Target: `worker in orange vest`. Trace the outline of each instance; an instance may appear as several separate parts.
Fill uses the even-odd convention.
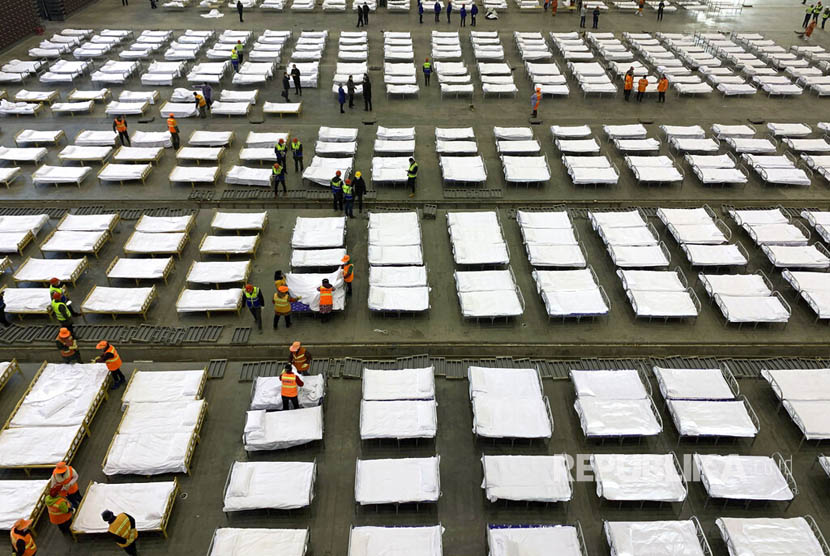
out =
[[[82,494],[79,490],[78,482],[79,476],[73,467],[64,462],[59,462],[56,466],[52,473],[49,484],[50,489],[55,486],[61,487],[60,495],[66,498],[70,503],[75,510],[80,503],[82,498]]]
[[[207,118],[207,103],[204,97],[199,93],[194,91],[193,93],[196,105],[199,112],[200,118]]]
[[[173,113],[170,113],[167,120],[167,124],[168,130],[171,136],[172,145],[174,150],[178,150],[180,145],[179,130],[178,125]]]
[[[14,524],[10,532],[10,538],[12,546],[12,551],[15,556],[35,556],[37,552],[37,547],[30,529],[33,523],[31,519],[18,519]]]
[[[658,96],[658,103],[665,103],[665,96],[669,85],[669,81],[665,75],[661,75],[660,80],[659,78],[657,86]]]
[[[68,364],[75,363],[81,363],[81,356],[79,352],[77,342],[68,328],[62,327],[59,331],[58,335],[56,338],[56,344],[64,363]]]
[[[648,81],[646,76],[642,76],[638,81],[637,92],[637,102],[642,102],[644,95],[648,85]]]
[[[115,347],[105,340],[101,340],[95,347],[103,352],[93,360],[93,363],[105,363],[113,379],[113,383],[109,389],[116,389],[126,382],[125,377],[121,371],[122,361]]]
[[[116,516],[113,512],[107,509],[101,515],[102,519],[109,524],[108,531],[119,547],[123,548],[126,553],[132,556],[137,556],[137,550],[136,543],[138,536],[135,520],[132,516],[126,513],[120,513]]]
[[[344,280],[346,284],[346,294],[350,296],[352,295],[352,284],[354,277],[354,265],[350,263],[350,257],[347,253],[341,260],[343,264],[341,265],[342,273]]]
[[[333,307],[333,294],[334,288],[330,283],[328,279],[323,279],[321,285],[317,289],[320,297],[319,302],[319,311],[322,316],[322,322],[327,322],[330,318]]]
[[[634,74],[634,70],[633,66],[629,68],[624,77],[624,100],[627,101],[629,100],[633,86]]]
[[[62,488],[58,485],[54,485],[44,499],[49,516],[50,522],[57,525],[61,532],[66,533],[70,532],[71,519],[73,515],[73,508],[69,501],[60,494]]]
[[[127,123],[126,119],[124,115],[119,115],[114,119],[113,124],[113,131],[117,132],[122,145],[123,146],[131,146],[130,139],[128,133]]]
[[[531,96],[531,106],[532,112],[531,117],[536,118],[537,116],[540,103],[542,96],[541,87],[536,87],[535,92]]]
[[[299,373],[307,372],[310,368],[310,364],[312,359],[310,353],[304,348],[298,340],[292,343],[289,349],[289,361]]]
[[[294,409],[299,409],[298,394],[298,387],[304,386],[302,379],[294,372],[293,368],[290,364],[286,364],[280,376],[281,386],[282,410],[290,410],[292,405]]]

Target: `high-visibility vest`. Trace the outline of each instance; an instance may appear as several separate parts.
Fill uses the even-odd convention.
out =
[[[237,48],[233,48],[231,54],[231,60],[237,60],[238,62],[238,53],[236,49]]]
[[[648,80],[644,78],[641,78],[638,82],[638,92],[645,92],[646,89],[648,84]]]
[[[417,174],[418,168],[418,164],[417,162],[413,162],[408,168],[407,173],[407,177],[410,178],[415,178]]]
[[[295,158],[303,156],[302,155],[302,143],[298,141],[293,143],[293,140],[290,146]]]
[[[336,176],[330,180],[330,186],[333,192],[341,191],[342,190],[343,182],[341,178]]]
[[[196,102],[200,108],[206,105],[206,101],[202,95],[196,94],[195,96]]]
[[[811,6],[807,6],[806,9],[806,13],[811,14],[813,11],[813,7]]]
[[[134,542],[138,536],[138,530],[131,527],[129,518],[125,513],[121,513],[116,516],[114,520],[109,526],[108,531],[113,534],[126,539],[127,542],[123,543],[115,543],[120,547],[125,548]]]
[[[250,303],[252,307],[254,305],[259,294],[259,288],[257,287],[253,287],[251,293],[246,290],[244,292],[246,298]]]
[[[343,269],[343,275],[345,283],[351,283],[354,277],[353,264],[346,264]]]
[[[668,79],[663,78],[658,81],[658,83],[657,88],[658,92],[665,92],[667,89],[669,84]]]
[[[285,153],[288,145],[284,144],[276,143],[275,146],[275,151],[276,151],[279,156],[281,154],[283,157]]]
[[[423,65],[423,72],[427,74],[429,74],[431,71],[431,63],[427,62],[426,61]]]
[[[59,322],[63,322],[72,317],[71,312],[65,302],[53,299],[51,302],[51,306],[56,317]]]
[[[51,299],[54,293],[59,293],[62,297],[64,294],[63,289],[59,286],[54,286],[50,285],[49,289],[49,293],[50,299]]]
[[[120,369],[122,361],[117,351],[113,345],[109,345],[105,353],[110,353],[114,356],[111,358],[106,360],[105,363],[109,371],[115,371]]]
[[[178,133],[177,128],[177,121],[172,117],[171,117],[167,119],[167,123],[168,129],[170,133]]]
[[[273,301],[274,303],[275,312],[280,313],[287,313],[291,311],[291,303],[289,294],[281,295],[279,292],[274,295]]]
[[[828,19],[826,18],[830,17],[830,8],[825,8],[823,12],[822,17],[824,19]]]
[[[332,297],[333,288],[328,288],[321,286],[317,288],[320,293],[320,305],[333,305],[333,295]]]
[[[812,13],[815,14],[813,15],[821,13],[821,6],[817,6],[813,9]]]
[[[67,500],[61,496],[53,497],[48,494],[45,500],[47,506],[50,522],[57,525],[64,523],[70,520],[72,516],[71,506]]]
[[[350,201],[353,197],[353,189],[351,185],[349,184],[344,183],[342,186],[343,194],[344,192],[344,197]]]
[[[306,372],[309,368],[309,364],[307,358],[305,347],[301,347],[293,356],[291,361],[295,368],[300,372]]]
[[[633,75],[631,74],[626,74],[625,76],[624,89],[627,90],[631,90],[633,87]]]
[[[282,166],[277,164],[275,164],[272,168],[272,173],[274,176],[278,176],[282,174],[284,170]]]
[[[31,532],[28,532],[24,535],[18,534],[13,527],[10,532],[10,538],[13,549],[16,550],[18,541],[23,540],[25,544],[25,549],[22,556],[34,556],[37,551],[37,547]]]
[[[127,131],[127,127],[126,122],[124,119],[116,118],[114,121],[116,128],[117,132],[121,133]]]
[[[73,467],[67,466],[66,478],[62,480],[59,477],[57,470],[53,470],[52,476],[55,485],[60,485],[62,489],[62,494],[65,493],[69,495],[76,493],[79,489],[77,482],[77,474]],[[68,484],[74,479],[76,480],[72,484]]]
[[[65,339],[58,337],[57,339],[64,347],[60,349],[61,356],[65,357],[69,357],[75,354],[77,346],[74,338],[68,338],[69,342]]]
[[[280,375],[281,385],[281,396],[286,397],[297,397],[298,393],[298,389],[296,380],[296,376],[292,373],[287,373],[285,372]]]

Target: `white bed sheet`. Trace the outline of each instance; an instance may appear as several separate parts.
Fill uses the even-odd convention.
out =
[[[361,404],[360,427],[361,440],[376,439],[434,438],[437,431],[437,406],[435,400],[377,401],[369,401],[363,400]]]
[[[184,289],[178,299],[176,304],[176,308],[178,313],[213,311],[236,310],[240,305],[242,297],[242,288],[231,288],[229,289],[207,290],[200,290]]]
[[[262,410],[248,411],[243,436],[243,443],[246,451],[260,451],[284,449],[322,440],[323,436],[323,418],[322,405],[308,408],[294,409],[288,411],[268,412]]]
[[[418,368],[394,370],[383,370],[363,369],[363,400],[370,401],[415,400],[434,400],[435,393],[434,369],[430,367]]]
[[[613,399],[594,397],[578,397],[575,402],[574,407],[579,417],[581,426],[586,437],[623,436],[653,436],[659,434],[662,430],[662,425],[657,420],[652,410],[652,403],[650,399]]]
[[[49,281],[53,277],[57,277],[63,282],[68,282],[72,280],[75,273],[84,263],[84,259],[49,259],[29,258],[21,264],[14,273],[15,280],[20,281],[43,282]]]
[[[358,459],[356,463],[355,490],[355,502],[359,505],[401,503],[437,502],[441,494],[439,467],[440,456],[423,458],[367,459]]]
[[[96,286],[84,301],[81,309],[86,312],[120,313],[139,314],[154,291],[152,287],[133,287],[129,288]]]
[[[694,454],[693,461],[700,474],[702,482],[709,496],[715,498],[749,500],[773,500],[784,501],[791,500],[794,496],[786,480],[773,459],[765,456]]]
[[[827,418],[830,413],[830,401],[822,400],[784,400],[783,405],[793,420],[802,432],[805,439],[809,440],[824,439],[830,438],[830,423]]]
[[[677,400],[673,399],[666,402],[679,434],[683,436],[715,436],[753,438],[759,433],[749,414],[743,401]]]
[[[473,414],[473,431],[476,435],[487,438],[551,438],[553,426],[544,400],[538,396],[530,398],[522,398],[518,404],[519,398],[513,397],[505,398],[503,394],[477,394],[472,398]]]
[[[704,556],[704,552],[697,534],[697,528],[692,520],[661,521],[617,522],[605,521],[603,528],[612,554],[616,556],[644,556],[648,555],[695,556]]]
[[[18,519],[30,517],[50,480],[0,480],[0,530],[10,530]]]
[[[700,400],[733,400],[735,395],[723,376],[721,369],[679,369],[663,368],[654,366],[653,370],[662,394],[667,399]]]
[[[310,533],[308,529],[275,529],[253,528],[219,528],[214,532],[211,551],[209,556],[227,556],[237,554],[244,554],[248,556],[267,556],[272,553],[277,553],[283,556],[305,556]]]
[[[272,377],[256,377],[250,410],[265,410],[274,411],[282,409],[281,382],[279,375]],[[298,402],[301,408],[314,407],[321,404],[325,393],[325,375],[306,375],[302,377],[304,385],[298,389]]]
[[[353,527],[350,532],[348,556],[385,556],[395,554],[410,556],[439,556],[443,555],[442,546],[442,539],[443,527],[438,525],[429,527]]]
[[[205,376],[206,370],[181,370],[177,371],[136,371],[131,378],[130,383],[122,398],[122,408],[134,403],[148,403],[171,402],[198,399],[201,395],[201,385]]]
[[[798,517],[789,519],[775,518],[718,518],[715,522],[727,544],[731,556],[750,555],[785,554],[804,556],[823,556],[825,553],[805,518]]]
[[[482,487],[488,500],[494,502],[502,500],[546,502],[551,503],[569,501],[572,497],[571,477],[566,455],[532,455],[528,456],[504,455],[484,455],[482,459],[483,475]]]
[[[686,499],[687,489],[676,469],[673,454],[592,454],[590,460],[596,480],[597,495],[610,501],[644,501],[681,502]]]
[[[648,398],[648,394],[637,370],[580,370],[574,369],[569,372],[577,397],[592,397],[604,399],[629,400],[639,400]]]
[[[215,229],[235,231],[238,230],[262,230],[266,224],[267,212],[216,212],[211,222],[211,228]]]
[[[188,235],[184,232],[156,233],[135,231],[124,245],[125,252],[147,254],[169,254],[178,253],[183,239]]]
[[[101,514],[106,508],[116,513],[125,512],[135,518],[136,528],[139,532],[159,530],[169,501],[176,488],[176,482],[164,482],[106,484],[93,482],[85,493],[83,503],[79,508],[72,523],[72,530],[87,533],[106,533],[108,524],[101,519]]]
[[[781,400],[830,400],[830,369],[799,369],[779,370],[763,369],[761,374],[771,385],[777,397]]]
[[[316,472],[316,462],[245,462],[235,461],[231,469],[230,476],[223,497],[224,502],[223,511],[227,512],[266,509],[290,510],[309,506],[313,499],[313,490]],[[274,477],[290,477],[291,480],[280,483],[279,488],[274,488]]]

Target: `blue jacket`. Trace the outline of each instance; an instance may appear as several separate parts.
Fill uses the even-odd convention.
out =
[[[421,2],[419,2],[418,5],[418,12],[419,14],[423,14],[424,11],[423,6]]]
[[[442,10],[441,6],[439,2],[435,2],[434,6],[434,10],[436,14],[440,14]]]
[[[344,104],[346,100],[346,94],[341,84],[338,89],[338,101],[340,104]]]
[[[479,11],[476,5],[477,4],[473,4],[471,8],[471,13],[472,15],[476,15],[478,12]]]
[[[462,6],[459,13],[462,18],[466,17],[467,13],[466,7],[463,4]]]

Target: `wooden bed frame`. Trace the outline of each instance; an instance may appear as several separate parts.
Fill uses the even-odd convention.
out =
[[[14,135],[14,139],[15,145],[19,147],[24,146],[31,145],[36,146],[41,144],[41,142],[27,142],[22,145],[19,142],[18,137],[26,130],[20,130]],[[54,140],[46,142],[48,144],[53,144],[57,147],[62,139],[66,139],[66,135],[64,130],[59,130]]]
[[[56,181],[52,182],[48,181],[35,182],[34,172],[35,174],[40,168],[46,164],[44,163],[37,167],[34,171],[31,176],[31,181],[32,185],[36,187],[39,185],[52,185],[56,187],[56,189],[62,185],[70,185],[74,182],[62,181]],[[77,180],[74,184],[80,189],[83,182],[87,180],[87,179],[91,173],[91,167],[83,167],[89,169],[89,172],[85,173],[81,178]]]
[[[109,274],[116,265],[120,259],[117,255],[108,266],[106,270],[107,279],[108,285],[111,285],[113,279],[123,279],[127,280],[129,279],[134,280],[137,287],[143,278],[110,278]],[[175,261],[172,255],[168,255],[168,263],[164,269],[161,279],[162,279],[166,285],[168,277],[174,267]]]
[[[235,132],[230,132],[230,135],[227,144],[223,145],[211,145],[209,146],[220,146],[225,148],[229,148],[233,144],[235,137]],[[197,129],[192,132],[188,138],[188,146],[197,147],[205,147],[210,145],[198,145],[192,144],[191,145],[194,134],[198,131],[202,131]]]
[[[112,234],[120,221],[120,213],[115,212],[111,214],[114,216],[110,224],[107,231]],[[69,215],[64,213],[64,216],[60,219],[55,227],[55,230],[60,230],[61,226]],[[94,229],[89,231],[95,231]]]
[[[219,147],[196,147],[182,146],[176,153],[177,166],[179,161],[188,162],[195,162],[198,167],[202,161],[203,161],[220,165],[226,150],[226,147],[223,146]],[[220,148],[219,153],[215,159],[203,158],[180,158],[179,155],[184,148]]]
[[[16,359],[12,359],[7,367],[0,376],[0,391],[4,388],[14,374],[18,373],[22,376],[24,376],[22,372]]]
[[[138,102],[130,102],[124,101],[124,104],[141,104],[141,112],[138,114],[132,113],[128,113],[121,111],[116,110],[114,111],[109,111],[109,105],[105,110],[105,114],[112,117],[117,116],[122,114],[126,116],[143,117],[149,108],[150,102],[145,100]],[[120,86],[124,86],[121,82]],[[120,101],[112,101],[115,102],[122,102]]]
[[[117,133],[113,138],[112,144],[102,145],[103,144],[93,145],[78,145],[80,146],[108,146],[114,148],[117,144]],[[78,144],[77,141],[81,134],[88,131],[107,131],[105,130],[96,130],[82,129],[75,135],[74,142],[77,146]]]
[[[101,175],[111,162],[107,162],[96,175],[101,186],[103,182],[112,183],[118,183],[119,185],[123,185],[127,182],[140,181],[142,185],[145,185],[147,176],[149,175],[152,169],[152,164],[148,164],[142,173],[141,177],[137,180],[133,179],[127,180],[102,180]]]
[[[215,186],[220,174],[220,167],[217,165],[212,182],[205,182],[197,181],[199,182],[191,181],[174,181],[172,178],[173,169],[168,176],[168,180],[170,184],[183,183],[189,183],[193,189],[198,185],[211,185]]]
[[[180,259],[182,251],[189,240],[189,229],[184,234],[180,242],[176,251],[172,252],[140,252],[128,250],[127,246],[135,233],[138,233],[134,230],[127,239],[124,245],[124,253],[127,255],[149,255],[150,257],[154,257],[158,255],[163,256],[169,256],[174,255]]]
[[[113,320],[116,320],[118,315],[126,315],[133,316],[140,315],[143,320],[147,320],[147,313],[149,310],[150,306],[157,296],[157,291],[155,285],[151,286],[151,291],[145,300],[140,311],[136,312],[110,311],[95,311],[82,308],[98,286],[96,284],[89,292],[84,299],[81,304],[83,314],[102,314],[111,315]]]
[[[94,100],[85,101],[75,101],[78,102],[88,102],[87,108],[78,110],[71,109],[63,110],[55,110],[54,106],[50,106],[50,109],[53,116],[57,115],[68,114],[73,118],[76,114],[91,114],[94,108]]]
[[[212,251],[208,252],[202,250],[203,245],[210,233],[205,233],[202,238],[199,245],[199,250],[200,258],[209,255],[224,255],[229,262],[231,256],[249,256],[255,260],[258,247],[261,241],[262,235],[258,233],[252,249],[250,252],[238,253]]]
[[[29,315],[44,316],[48,317],[51,322],[53,310],[50,304],[44,311],[36,311],[14,312],[9,312],[9,314],[16,315],[19,320],[22,320],[24,315]],[[4,285],[5,286],[0,286],[0,292],[4,292],[9,287]]]
[[[238,282],[190,282],[187,278],[192,270],[196,263],[201,261],[193,261],[190,266],[186,275],[185,279],[186,283],[199,284],[201,285],[206,284],[214,284],[216,289],[220,289],[220,284],[233,284]],[[249,259],[246,269],[244,277],[241,279],[241,283],[244,285],[248,280],[251,270],[251,262]]]
[[[27,102],[35,105],[32,114],[24,113],[25,114],[17,113],[12,114],[17,118],[24,116],[29,116],[38,117],[45,109],[44,103]]]
[[[207,370],[207,365],[202,368],[203,375],[194,399],[199,400],[203,398],[204,389],[206,385],[208,377]],[[137,373],[142,372],[140,369],[134,368],[126,385],[122,397],[122,411],[126,410],[127,406],[123,401],[124,398],[129,390],[134,379]]]
[[[51,253],[62,253],[71,254],[76,253],[83,254],[90,253],[87,251],[44,251],[43,247],[52,237],[58,230],[55,227],[44,239],[41,243],[40,248],[42,253],[50,252]],[[98,253],[109,240],[111,236],[111,232],[103,232],[101,236],[94,246],[92,252],[97,259],[98,257]]]
[[[0,262],[0,275],[6,271],[7,269],[11,269],[12,267],[11,259],[7,256],[4,256]]]
[[[16,167],[10,178],[0,181],[0,185],[4,185],[8,190],[14,181],[21,176],[21,169],[18,167]]]
[[[94,102],[106,102],[112,98],[111,90],[109,88],[105,88],[105,91],[102,97],[96,97],[92,99]],[[76,88],[68,93],[67,98],[68,102],[75,102],[72,98],[79,90]],[[82,100],[87,100],[85,99],[79,99]]]
[[[210,230],[232,231],[230,229],[220,228],[215,227],[214,223],[220,210],[215,208],[211,219]],[[264,233],[268,225],[268,214],[265,210],[265,217],[261,228],[256,230],[252,229],[245,229],[246,232],[255,231],[258,233]],[[240,235],[241,229],[234,229],[237,235]]]
[[[194,314],[203,312],[206,313],[207,317],[210,318],[211,312],[225,312],[234,311],[238,316],[244,304],[244,295],[241,295],[237,304],[236,308],[222,309],[208,309],[197,311],[187,311],[183,314]],[[178,303],[183,293],[188,289],[185,285],[182,289],[177,298],[175,306],[178,307]],[[181,316],[182,313],[177,310],[177,316]]]
[[[168,537],[167,529],[174,504],[178,496],[180,488],[177,478],[175,476],[172,481],[174,484],[174,488],[170,494],[163,514],[159,528],[150,530],[140,531],[140,535],[151,532],[160,532],[166,540]],[[98,534],[96,533],[87,533],[74,529],[74,524],[75,518],[73,517],[72,522],[73,526],[70,527],[70,531],[76,543],[81,535]],[[75,512],[75,516],[79,513],[86,499],[86,493]],[[83,492],[87,493],[95,481],[90,480],[87,484],[87,489]]]
[[[59,91],[55,90],[48,95],[45,100],[35,100],[23,98],[18,99],[16,95],[13,100],[16,102],[37,103],[42,105],[44,104],[51,105],[55,100],[60,98]]]
[[[118,161],[117,158],[119,154],[125,146],[119,146],[112,155],[111,160],[115,161],[118,163],[148,163],[154,165],[159,162],[162,156],[164,151],[164,147],[159,147],[156,156],[152,158],[140,159],[137,158],[126,161]]]
[[[276,111],[272,110],[270,111],[264,110],[264,114],[279,115],[281,119],[286,115],[296,115],[298,118],[302,112],[302,100],[300,106],[297,111]],[[281,102],[276,104],[282,104]]]
[[[24,250],[28,245],[28,244],[34,240],[34,234],[29,229],[18,244],[16,253],[22,256]]]
[[[79,277],[89,268],[88,260],[85,255],[76,269],[72,274],[68,280],[63,280],[61,281],[71,283],[74,288]],[[26,280],[18,279],[14,274],[12,277],[15,283],[28,282],[48,284],[51,277],[38,280]],[[18,271],[30,261],[31,257],[27,257],[18,267]]]
[[[62,162],[78,162],[82,164],[86,163],[93,164],[104,164],[107,159],[112,156],[113,149],[111,146],[109,152],[105,155],[101,157],[97,158],[71,158],[63,157],[59,152],[57,155],[58,160]]]

